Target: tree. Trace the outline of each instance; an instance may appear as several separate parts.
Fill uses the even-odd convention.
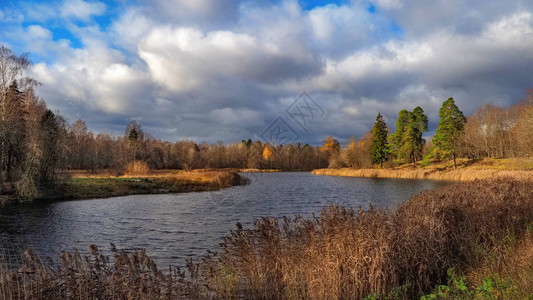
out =
[[[266,145],[263,151],[263,159],[267,160],[271,157],[272,153],[272,150],[271,150],[269,145]]]
[[[330,135],[325,139],[323,140],[323,144],[321,148],[321,150],[328,151],[338,151],[340,148],[340,144],[338,141],[338,139],[334,138]]]
[[[12,180],[12,168],[13,161],[22,158],[13,156],[21,153],[17,150],[21,150],[12,148],[22,145],[22,136],[18,135],[17,129],[24,118],[20,113],[22,107],[20,93],[19,89],[21,85],[27,89],[39,84],[34,80],[23,76],[25,71],[32,65],[27,53],[17,56],[8,48],[0,45],[0,181],[5,180],[4,173],[5,171],[9,181]],[[17,164],[21,165],[20,159]]]
[[[440,121],[435,135],[433,139],[436,148],[442,157],[452,157],[454,169],[457,169],[456,160],[459,139],[463,131],[466,120],[463,113],[458,108],[455,103],[454,99],[450,97],[444,102],[439,112]]]
[[[411,160],[413,164],[413,167],[416,167],[416,161],[418,157],[421,157],[423,147],[426,141],[422,138],[423,132],[428,131],[428,121],[427,117],[424,113],[423,109],[418,106],[413,111],[408,113],[408,122],[404,136],[404,149],[406,154]]]
[[[410,112],[404,109],[399,112],[398,119],[396,123],[396,131],[390,135],[389,141],[390,151],[396,155],[396,160],[402,161],[406,158],[405,149],[404,144],[405,146],[405,137],[409,122]]]
[[[38,183],[40,188],[45,191],[51,191],[55,186],[57,179],[57,172],[59,168],[61,155],[60,144],[60,137],[62,129],[62,122],[60,118],[54,114],[51,110],[47,109],[42,117],[40,125],[42,135],[41,156],[39,178]]]
[[[371,141],[371,145],[370,147],[372,164],[380,164],[381,168],[383,168],[383,164],[386,160],[388,155],[389,149],[388,145],[387,140],[388,135],[387,126],[383,119],[382,115],[379,112],[371,132],[372,136]]]
[[[143,132],[141,128],[141,126],[138,122],[134,120],[129,123],[126,129],[125,136],[127,137],[128,147],[130,148],[132,155],[132,160],[135,160],[137,155],[136,154],[139,144],[142,140],[143,136]]]
[[[7,181],[13,181],[12,173],[14,165],[21,166],[23,162],[25,153],[26,128],[25,113],[22,94],[19,90],[18,85],[16,80],[13,80],[5,94],[2,105],[4,115],[0,122],[0,127],[2,130],[2,140],[3,150],[5,154],[5,159],[4,163],[6,171],[6,177]]]

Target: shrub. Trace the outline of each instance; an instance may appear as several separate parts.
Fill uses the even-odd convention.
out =
[[[137,160],[127,164],[124,168],[124,173],[127,175],[134,175],[132,176],[144,175],[149,174],[150,170],[147,163],[143,161],[139,161]]]

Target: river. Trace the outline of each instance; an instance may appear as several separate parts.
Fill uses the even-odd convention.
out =
[[[249,228],[254,220],[261,216],[278,217],[300,214],[305,217],[317,212],[330,203],[337,203],[356,208],[372,205],[379,207],[393,206],[422,191],[445,186],[446,182],[422,180],[388,179],[318,176],[303,172],[255,173],[242,174],[252,179],[249,185],[229,188],[214,192],[203,192],[156,195],[137,195],[104,199],[20,205],[1,208],[0,217],[0,256],[6,257],[13,265],[20,261],[20,252],[29,247],[33,248],[43,257],[56,257],[62,250],[70,250],[74,247],[84,251],[89,244],[96,244],[102,249],[109,249],[109,242],[114,243],[119,249],[128,250],[145,248],[160,266],[172,265],[183,266],[187,258],[199,258],[209,250],[216,250],[223,238],[239,222]]]

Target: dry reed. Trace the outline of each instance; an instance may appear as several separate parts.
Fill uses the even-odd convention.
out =
[[[335,205],[324,208],[319,215],[310,219],[294,218],[285,218],[281,225],[276,218],[263,218],[255,222],[253,229],[245,229],[240,226],[222,243],[222,253],[204,265],[208,285],[219,298],[282,299],[359,299],[369,296],[410,299],[418,297],[428,292],[437,285],[447,283],[447,270],[453,268],[459,272],[467,272],[480,264],[507,239],[511,237],[519,239],[526,231],[527,226],[533,219],[533,182],[507,179],[498,179],[457,184],[418,195],[392,211],[374,209],[356,211]]]
[[[357,177],[382,178],[422,179],[453,181],[471,181],[483,179],[500,178],[526,179],[533,180],[533,172],[529,171],[505,170],[493,170],[487,169],[483,170],[477,169],[463,169],[444,171],[440,171],[436,169],[355,169],[343,168],[341,169],[317,169],[312,171],[313,174],[318,175],[340,176]]]

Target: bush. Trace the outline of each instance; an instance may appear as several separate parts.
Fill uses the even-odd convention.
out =
[[[145,175],[150,173],[150,170],[147,163],[143,161],[137,161],[139,160],[128,163],[124,168],[124,173],[127,175],[135,175],[133,176],[141,175]]]

